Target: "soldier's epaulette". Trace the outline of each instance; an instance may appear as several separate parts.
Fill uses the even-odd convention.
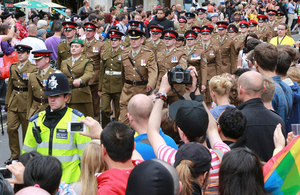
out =
[[[31,122],[36,119],[39,115],[39,113],[36,114],[31,117],[30,118],[30,122]]]
[[[144,51],[153,52],[152,50],[148,49],[148,47],[144,46],[142,46],[142,47]]]
[[[84,114],[79,111],[75,109],[73,109],[72,112],[80,117],[82,117]]]

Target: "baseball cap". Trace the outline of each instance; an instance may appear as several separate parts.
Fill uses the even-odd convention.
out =
[[[178,174],[175,168],[166,162],[158,159],[150,159],[136,166],[132,171],[128,179],[127,187],[125,195],[141,195],[139,194],[148,195],[171,195],[178,194],[179,190],[179,179]]]
[[[186,135],[194,137],[200,137],[206,134],[207,129],[209,120],[208,115],[202,103],[197,101],[189,100],[179,100],[170,105],[169,113],[172,118],[176,123],[176,124]]]
[[[178,150],[175,157],[175,161],[174,166],[175,168],[179,165],[182,160],[189,160],[193,162],[194,163],[194,167],[192,168],[193,172],[198,173],[202,173],[210,170],[211,166],[211,159],[212,159],[211,155],[209,151],[206,147],[201,144],[197,142],[188,142],[190,143],[183,144]]]

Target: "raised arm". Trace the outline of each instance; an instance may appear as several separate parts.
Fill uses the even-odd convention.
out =
[[[166,145],[166,143],[162,137],[159,133],[161,123],[162,111],[163,106],[164,102],[161,98],[157,99],[151,113],[148,124],[148,130],[147,135],[156,156],[158,156],[157,154],[158,148],[162,145]],[[161,83],[159,91],[159,93],[166,94],[170,91],[171,88],[168,82],[167,72],[163,77]]]

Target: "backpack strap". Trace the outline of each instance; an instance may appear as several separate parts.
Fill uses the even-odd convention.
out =
[[[221,163],[222,161],[222,157],[223,159],[224,154],[221,150],[217,149],[212,149],[216,154],[218,158],[220,161]]]

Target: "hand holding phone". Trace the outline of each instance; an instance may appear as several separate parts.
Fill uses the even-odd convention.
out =
[[[75,133],[86,132],[87,130],[87,129],[86,125],[80,122],[68,122],[67,131],[71,133]]]

